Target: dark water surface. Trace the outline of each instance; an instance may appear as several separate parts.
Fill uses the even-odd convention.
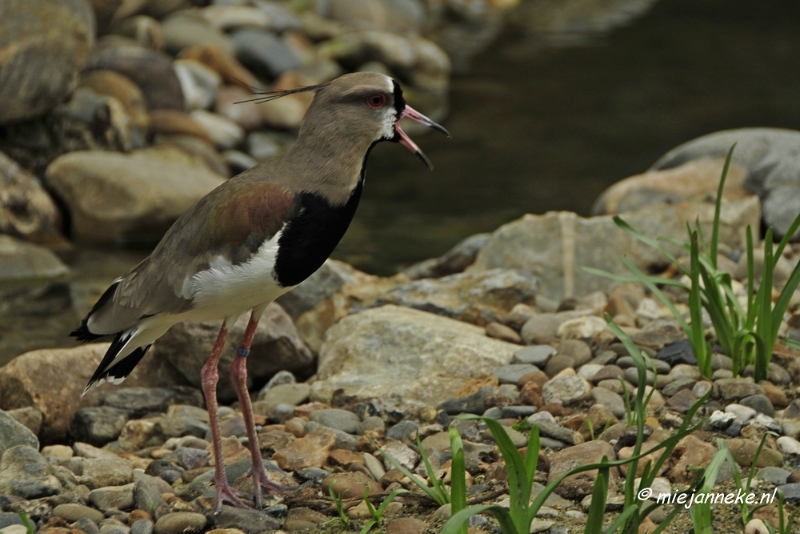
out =
[[[365,195],[352,229],[337,250],[336,256],[370,272],[391,273],[398,266],[441,254],[460,239],[477,232],[491,231],[523,214],[565,209],[588,215],[594,200],[609,184],[647,169],[664,152],[697,136],[723,129],[753,126],[768,126],[800,129],[800,2],[785,0],[758,2],[738,0],[662,0],[643,16],[603,37],[575,47],[544,47],[542,40],[518,27],[509,30],[497,44],[474,60],[467,74],[455,77],[452,84],[452,111],[443,124],[453,133],[453,140],[434,134],[415,137],[437,168],[431,174],[401,147],[383,144],[371,154]]]
[[[451,140],[435,134],[414,137],[437,167],[431,173],[402,147],[387,143],[377,146],[371,156],[364,198],[353,225],[335,255],[369,272],[393,273],[400,265],[439,255],[468,234],[489,231],[524,214],[568,209],[587,215],[596,196],[611,183],[647,169],[662,153],[692,138],[721,129],[755,126],[800,128],[800,3],[793,0],[660,0],[648,13],[606,36],[571,47],[547,47],[523,25],[512,26],[492,48],[474,60],[467,72],[452,79],[452,111],[444,123],[455,136]],[[67,335],[103,287],[140,260],[146,252],[78,250],[66,259],[74,271],[70,284],[55,285],[37,298],[0,307],[0,365],[24,351],[42,347],[70,345]]]

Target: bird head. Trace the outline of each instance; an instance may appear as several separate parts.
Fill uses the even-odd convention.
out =
[[[380,73],[360,72],[344,75],[325,84],[272,93],[264,93],[254,101],[266,102],[289,94],[314,91],[315,97],[305,116],[300,133],[301,137],[310,136],[322,140],[337,140],[341,146],[362,146],[366,150],[377,142],[384,141],[398,142],[407,148],[432,170],[433,165],[418,146],[401,128],[400,120],[406,118],[439,131],[450,137],[450,133],[443,127],[409,106],[404,99],[402,88],[397,81]]]

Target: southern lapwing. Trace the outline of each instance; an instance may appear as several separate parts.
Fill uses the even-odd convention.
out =
[[[171,227],[149,257],[118,279],[107,289],[73,335],[83,341],[116,336],[85,390],[106,381],[118,383],[130,374],[152,343],[178,322],[224,319],[217,340],[202,371],[202,386],[206,400],[216,461],[214,478],[217,491],[215,510],[219,513],[223,501],[244,507],[237,492],[228,484],[223,466],[216,394],[219,358],[231,323],[248,310],[251,316],[232,365],[231,375],[245,421],[252,461],[256,507],[261,507],[261,487],[271,492],[281,488],[267,478],[257,439],[250,398],[246,386],[246,361],[259,319],[270,302],[297,286],[324,263],[345,233],[357,207],[364,183],[366,160],[371,148],[380,141],[400,142],[432,168],[429,160],[399,126],[400,118],[408,118],[449,135],[446,129],[406,105],[399,83],[379,73],[353,73],[319,86],[262,95],[258,100],[267,101],[297,91],[311,91],[315,95],[302,124],[297,142],[279,157],[256,166],[225,182],[186,211]]]

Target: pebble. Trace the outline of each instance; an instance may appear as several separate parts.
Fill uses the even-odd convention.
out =
[[[584,364],[589,362],[592,357],[591,347],[585,342],[577,339],[565,339],[560,342],[556,348],[557,355],[567,356],[573,359],[575,368],[579,367]],[[605,322],[603,326],[605,327]]]
[[[542,389],[542,395],[545,403],[557,403],[566,404],[588,398],[591,390],[591,386],[587,380],[579,376],[558,375],[546,383]]]
[[[514,359],[515,363],[528,364],[534,365],[541,369],[543,369],[551,357],[556,353],[556,349],[549,345],[531,345],[518,350],[514,354]]]
[[[757,414],[756,410],[751,407],[740,405],[742,404],[731,404],[725,407],[725,412],[735,415],[735,420],[741,423],[745,423],[751,419]]]
[[[786,436],[782,436],[777,439],[776,442],[779,448],[784,455],[793,456],[800,456],[800,442],[793,438]]]
[[[595,385],[604,380],[614,380],[625,375],[623,369],[616,365],[612,364],[604,366],[593,376],[591,380]]]
[[[796,502],[800,501],[800,483],[791,483],[778,486],[778,489],[784,493],[784,497],[785,501],[790,502]]]
[[[759,412],[769,416],[773,416],[775,412],[774,408],[768,398],[762,394],[757,394],[742,398],[739,402],[739,404],[750,407]]]
[[[122,486],[111,486],[99,488],[92,490],[89,494],[89,500],[94,506],[100,510],[105,511],[112,509],[119,510],[127,510],[133,508],[135,503],[134,494],[134,484],[130,483]]]
[[[541,411],[532,415],[527,418],[527,422],[531,425],[546,424],[553,425],[557,425],[557,422],[555,418],[550,412],[545,411]]]
[[[517,384],[522,377],[539,369],[535,365],[522,363],[523,364],[511,364],[495,368],[493,374],[498,377],[501,384]]]
[[[420,427],[419,423],[411,420],[404,420],[391,427],[386,433],[386,438],[408,443],[413,443],[415,440]]]
[[[522,340],[519,334],[511,328],[503,324],[496,322],[492,322],[487,325],[485,329],[487,336],[512,343],[521,344]]]
[[[732,422],[737,419],[736,413],[728,412],[724,412],[717,410],[710,415],[709,420],[709,425],[712,429],[719,430],[723,430],[730,426]]]
[[[715,380],[714,384],[715,390],[718,390],[724,401],[738,400],[753,395],[763,395],[764,391],[761,387],[754,383],[751,378],[731,378]]]
[[[573,369],[577,366],[575,361],[571,356],[560,354],[556,354],[549,359],[544,367],[545,374],[549,377],[553,377],[565,369]]]
[[[156,534],[187,534],[195,532],[201,532],[207,523],[206,517],[201,513],[185,512],[175,512],[167,514],[158,519],[154,529]]]
[[[604,388],[599,387],[593,389],[590,394],[595,403],[606,406],[616,417],[621,418],[626,416],[625,404],[623,398],[619,394]]]
[[[776,485],[786,484],[788,478],[791,473],[784,469],[777,467],[765,467],[758,471],[755,476],[758,478]]]
[[[683,389],[678,392],[667,400],[666,403],[667,407],[675,411],[682,413],[687,413],[699,398],[691,391],[687,389]]]
[[[599,364],[587,363],[582,366],[578,369],[578,375],[592,382],[595,375],[602,369],[605,367]]]
[[[309,417],[311,421],[318,423],[324,426],[345,432],[349,434],[355,434],[360,433],[361,420],[357,415],[349,411],[335,408],[333,409],[324,409],[312,411]]]
[[[53,515],[61,518],[71,523],[77,521],[82,518],[88,518],[97,525],[105,519],[103,513],[90,507],[78,504],[70,503],[60,504],[53,509]]]
[[[141,519],[136,521],[131,525],[131,529],[130,534],[152,534],[154,530],[154,526],[153,522],[147,519]]]

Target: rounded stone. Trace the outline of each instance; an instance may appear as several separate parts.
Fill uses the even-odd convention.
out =
[[[187,534],[195,532],[201,532],[206,525],[207,521],[206,517],[201,514],[193,512],[175,512],[163,515],[155,524],[155,534]]]

